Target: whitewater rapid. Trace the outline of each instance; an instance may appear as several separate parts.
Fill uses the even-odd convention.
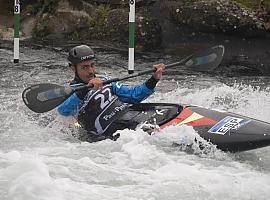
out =
[[[59,117],[55,110],[42,114],[33,113],[22,103],[21,94],[26,86],[37,83],[48,82],[63,84],[72,77],[66,70],[65,52],[58,52],[42,49],[23,48],[20,65],[12,65],[12,52],[7,49],[0,49],[1,56],[0,67],[0,85],[1,89],[0,98],[0,192],[1,200],[79,200],[114,199],[133,200],[146,199],[150,200],[199,199],[221,200],[234,199],[240,200],[249,199],[269,200],[270,192],[270,147],[234,154],[222,152],[212,145],[207,153],[194,146],[193,152],[186,152],[173,145],[183,139],[189,140],[197,136],[192,127],[183,126],[179,127],[169,127],[151,136],[140,130],[120,130],[121,137],[116,141],[107,140],[96,143],[81,142],[72,136],[77,133],[70,120]],[[218,78],[206,75],[190,75],[172,79],[167,77],[159,84],[155,95],[151,96],[146,102],[166,102],[198,105],[213,109],[229,111],[270,122],[270,93],[269,86],[259,87],[255,85],[246,84],[245,78],[238,78],[236,82],[229,85],[221,82]],[[108,59],[101,64],[113,63],[118,65],[127,63],[121,56],[114,54],[107,55],[102,51],[100,57]],[[110,69],[101,66],[101,71],[106,70],[112,76],[117,77],[122,68]],[[138,78],[135,82],[145,80]]]

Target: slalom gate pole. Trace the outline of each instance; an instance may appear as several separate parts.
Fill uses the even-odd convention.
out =
[[[19,36],[20,20],[20,0],[14,0],[14,63],[18,63],[19,61]]]
[[[129,12],[129,51],[128,68],[128,73],[130,74],[134,73],[134,56],[135,52],[134,48],[135,44],[135,0],[129,0],[130,11]]]

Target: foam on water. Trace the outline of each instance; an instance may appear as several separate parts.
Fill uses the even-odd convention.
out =
[[[63,141],[48,141],[47,146],[35,147],[29,147],[19,151],[14,150],[0,153],[1,172],[0,170],[1,189],[3,196],[7,199],[75,199],[95,199],[99,198],[106,199],[173,199],[177,198],[186,199],[230,199],[266,199],[269,194],[269,174],[256,170],[253,166],[239,162],[229,155],[217,150],[214,157],[205,155],[201,156],[186,153],[171,146],[171,142],[177,142],[180,133],[193,134],[192,128],[184,126],[182,127],[169,127],[158,134],[150,136],[139,130],[135,131],[127,130],[119,131],[123,135],[115,142],[108,140],[93,144]]]
[[[165,94],[162,93],[158,94],[160,96],[152,96],[150,101],[159,102],[161,100],[165,102],[178,103],[186,104],[191,105],[197,105],[202,106],[208,108],[221,110],[233,112],[240,114],[245,115],[266,121],[270,123],[270,114],[269,110],[270,106],[270,92],[269,87],[263,90],[258,87],[253,87],[253,86],[235,83],[232,87],[225,84],[216,84],[213,86],[202,89],[194,88],[186,88],[180,87],[172,91]]]

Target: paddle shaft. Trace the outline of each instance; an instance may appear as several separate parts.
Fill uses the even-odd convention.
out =
[[[110,84],[110,83],[120,81],[129,79],[140,76],[152,73],[156,71],[155,69],[149,69],[151,70],[147,70],[133,74],[126,76],[125,76],[121,78],[113,78],[102,82],[103,85]],[[165,64],[165,69],[171,68],[175,66],[182,65],[188,61],[193,55],[191,55],[185,58],[180,61],[166,65]],[[88,88],[92,88],[94,86],[92,85],[82,85],[84,86],[80,86],[74,89],[72,93],[80,90]]]

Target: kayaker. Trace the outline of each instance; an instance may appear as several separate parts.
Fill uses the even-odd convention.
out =
[[[88,45],[81,45],[70,49],[68,57],[69,65],[72,69],[75,76],[72,82],[70,83],[71,87],[76,87],[87,84],[93,86],[92,88],[78,91],[71,96],[58,107],[58,112],[63,116],[72,116],[78,119],[78,122],[87,133],[86,141],[87,140],[91,142],[108,138],[115,139],[112,135],[112,131],[107,131],[113,126],[112,122],[113,122],[125,113],[126,113],[130,105],[139,103],[154,93],[154,89],[161,78],[165,67],[164,63],[153,65],[156,70],[152,76],[143,83],[133,86],[124,85],[118,82],[114,82],[107,85],[103,85],[103,81],[107,79],[106,77],[99,77],[96,73],[96,61],[94,52]]]

